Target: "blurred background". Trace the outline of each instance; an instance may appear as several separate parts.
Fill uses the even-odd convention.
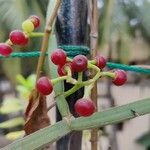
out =
[[[131,65],[150,65],[150,0],[98,0],[99,14],[99,44],[98,49],[109,61]],[[34,86],[35,80],[35,71],[37,63],[37,58],[24,58],[22,59],[17,58],[13,59],[0,59],[0,148],[23,135],[23,126],[24,122],[23,115],[24,110],[27,103],[30,92]],[[102,128],[99,129],[99,150],[150,150],[150,118],[148,114],[144,116],[115,125]],[[119,88],[112,85],[110,80],[106,79],[102,79],[98,84],[98,102],[99,110],[106,109],[109,107],[122,105],[131,102],[150,97],[150,76],[131,72],[128,72],[128,80],[127,84]],[[38,30],[43,32],[47,7],[48,3],[48,0],[0,0],[0,42],[3,42],[7,40],[10,32],[15,29],[21,29],[21,23],[31,15],[35,14],[41,18],[41,26]],[[41,38],[33,38],[29,45],[23,48],[15,47],[15,51],[34,51],[39,50],[41,42]],[[90,150],[90,131],[83,131],[83,149]],[[54,110],[52,110],[54,119]]]

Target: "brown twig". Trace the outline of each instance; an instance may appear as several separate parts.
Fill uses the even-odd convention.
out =
[[[90,0],[89,3],[89,15],[91,32],[90,33],[90,42],[91,54],[92,58],[96,58],[95,57],[97,54],[97,50],[98,34],[98,15],[97,0]],[[98,133],[98,129],[93,129],[91,132],[91,150],[97,150]],[[96,82],[92,90],[92,96],[91,94],[92,99],[94,102],[97,108],[97,82]]]
[[[53,101],[49,107],[47,108],[47,112],[48,111],[54,107],[55,105],[56,107],[56,101]]]
[[[37,68],[36,73],[37,77],[36,75],[36,82],[39,78],[42,70],[43,63],[44,65],[46,50],[47,52],[48,42],[49,36],[51,33],[51,29],[57,14],[57,12],[61,2],[61,0],[57,0],[54,10],[51,16],[49,17],[51,18],[48,18],[45,29],[44,34],[44,35],[41,48],[41,54],[39,58]]]
[[[61,0],[57,0],[56,3],[54,10],[51,16],[49,16],[51,17],[47,19],[47,21],[44,32],[44,35],[41,47],[41,52],[38,62],[36,72],[36,81],[38,80],[41,74],[43,65],[45,61],[46,52],[47,50],[49,37],[51,33],[52,27],[52,26],[57,15],[57,12],[61,3]],[[35,99],[37,96],[37,90],[35,93]]]

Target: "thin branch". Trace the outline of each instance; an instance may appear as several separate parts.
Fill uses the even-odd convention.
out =
[[[51,29],[57,14],[58,9],[61,3],[61,0],[57,0],[54,10],[51,16],[49,17],[51,18],[48,18],[45,28],[44,35],[41,47],[41,53],[39,58],[38,61],[36,72],[36,81],[38,80],[41,74],[43,65],[44,65],[46,54],[46,52],[47,50],[49,37],[51,33]],[[37,98],[38,93],[36,89],[36,86],[35,88],[34,99],[36,99],[36,96]]]
[[[92,10],[90,10],[90,15],[91,13],[90,18],[90,26],[91,30],[90,35],[90,46],[92,54],[92,56],[93,56],[95,57],[97,53],[97,49],[98,35],[98,13],[97,0],[91,0],[92,2]]]
[[[55,105],[56,107],[56,101],[53,101],[49,107],[47,108],[47,112],[48,111],[54,107]]]
[[[97,54],[97,50],[98,36],[98,13],[97,0],[90,0],[89,3],[89,10],[90,26],[90,30],[91,28],[90,35],[90,45],[92,58],[95,58]],[[97,150],[98,133],[98,130],[97,129],[93,129],[91,132],[91,150]],[[91,94],[92,99],[97,107],[97,81],[94,85],[94,86],[92,90],[92,96]]]
[[[41,48],[41,54],[39,58],[37,68],[36,73],[37,77],[36,75],[36,81],[39,79],[42,69],[44,63],[47,49],[48,45],[48,40],[51,33],[51,29],[57,14],[58,9],[61,3],[61,0],[57,0],[54,10],[51,16],[49,17],[51,18],[48,18],[45,29],[44,34],[44,35]]]

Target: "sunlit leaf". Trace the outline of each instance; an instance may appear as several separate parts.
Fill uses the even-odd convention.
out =
[[[36,76],[35,74],[30,75],[26,80],[22,75],[19,74],[19,76],[18,74],[16,78],[18,82],[22,87],[18,87],[20,88],[16,87],[19,88],[17,89],[21,88],[21,91],[19,92],[28,91],[28,90],[31,91],[32,90],[35,84]]]
[[[18,118],[11,119],[7,121],[0,123],[0,128],[12,128],[17,126],[25,124],[24,123],[24,119],[22,117],[18,117]]]
[[[25,133],[22,129],[21,131],[17,131],[11,132],[7,134],[6,133],[6,138],[10,140],[15,140],[24,136]]]
[[[27,82],[25,78],[20,74],[19,73],[16,77],[16,79],[18,82],[20,84],[26,87],[27,86]]]
[[[31,90],[28,89],[24,86],[20,85],[19,84],[16,88],[20,95],[23,99],[27,99],[28,98],[31,91]]]
[[[12,106],[10,105],[6,105],[8,106],[4,106],[0,108],[0,113],[3,114],[7,114],[17,112],[23,110],[23,107],[20,105],[15,105],[17,106],[13,105]]]
[[[20,100],[16,98],[11,98],[13,99],[8,98],[10,99],[5,99],[2,104],[3,106],[8,105],[20,105]]]
[[[21,104],[19,99],[8,99],[4,100],[1,107],[0,108],[0,113],[2,114],[6,114],[15,112],[23,110],[23,108],[24,108],[22,104]]]
[[[34,86],[36,81],[36,75],[35,74],[31,74],[30,77],[29,75],[27,79],[26,79],[28,83],[29,88],[33,89]]]

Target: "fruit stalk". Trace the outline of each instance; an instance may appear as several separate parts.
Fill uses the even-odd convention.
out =
[[[31,32],[29,35],[29,37],[43,37],[44,35],[44,33],[42,32]]]
[[[90,84],[89,86],[85,86],[84,90],[84,94],[83,98],[90,98],[91,96],[92,90],[94,86],[94,83]]]

